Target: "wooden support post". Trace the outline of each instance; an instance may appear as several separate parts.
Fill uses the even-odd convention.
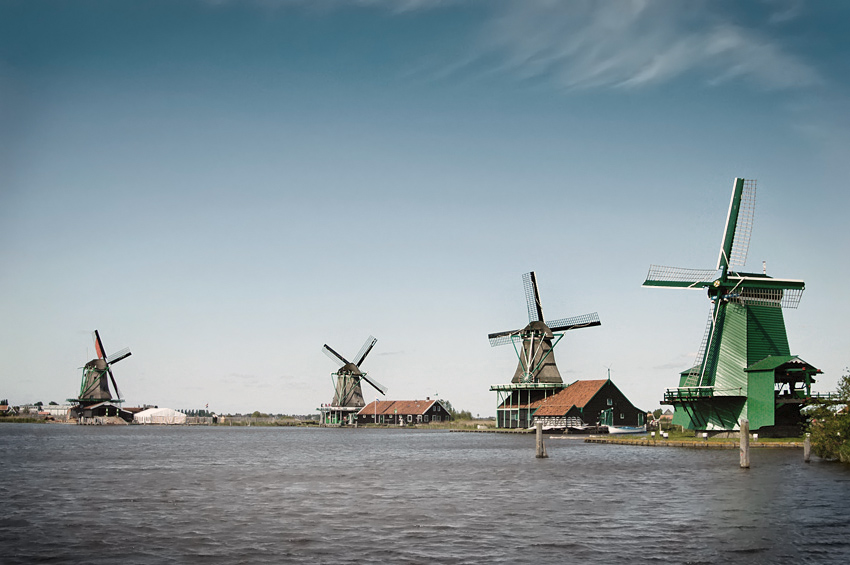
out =
[[[742,419],[740,422],[740,468],[750,468],[749,451],[749,423],[748,419]]]
[[[542,427],[542,422],[538,421],[536,424],[536,458],[548,458],[543,440]]]
[[[804,442],[803,446],[804,456],[804,462],[809,463],[810,461],[811,450],[811,446],[810,433],[807,433]]]

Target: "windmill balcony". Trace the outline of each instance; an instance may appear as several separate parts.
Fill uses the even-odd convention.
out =
[[[708,398],[714,397],[714,387],[710,386],[698,386],[696,387],[682,387],[674,389],[666,389],[664,396],[664,404],[670,404],[686,402],[693,402]]]

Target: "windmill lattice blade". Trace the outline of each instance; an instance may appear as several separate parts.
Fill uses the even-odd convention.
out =
[[[497,346],[506,344],[511,342],[511,336],[519,334],[521,330],[513,330],[509,331],[506,331],[488,334],[488,339],[490,342],[491,346]]]
[[[129,348],[125,348],[117,352],[109,355],[106,359],[108,364],[113,364],[130,356],[131,353]]]
[[[563,319],[554,321],[548,324],[552,331],[565,331],[573,329],[596,326],[602,325],[597,312]]]
[[[368,354],[374,346],[377,340],[376,338],[370,335],[355,358],[353,362],[355,365],[359,367],[365,359]]]
[[[337,363],[341,366],[345,365],[349,362],[347,360],[336,352],[326,344],[322,348],[323,353],[324,353],[333,361]]]
[[[744,183],[732,247],[729,259],[729,268],[740,268],[745,266],[747,259],[748,251],[753,225],[756,194],[756,180],[744,180]]]
[[[528,310],[529,322],[540,321],[544,321],[535,274],[533,271],[523,275],[523,281],[526,297]]]
[[[716,270],[700,269],[692,269],[655,265],[651,265],[646,279],[642,286],[651,286],[685,288],[704,288],[720,277],[720,272]]]
[[[386,387],[385,387],[373,379],[369,377],[364,373],[361,377],[362,380],[364,380],[377,390],[383,395],[386,395]]]
[[[93,337],[97,358],[105,359],[106,355],[99,334],[97,330],[94,330]]]
[[[713,316],[713,306],[709,311],[709,313],[705,329],[701,343],[696,356],[693,368],[696,372],[689,373],[683,385],[688,387],[699,386],[700,372],[705,355],[705,351],[709,341],[714,323]]]
[[[118,388],[113,374],[110,368],[107,365],[107,370],[111,380],[113,387],[115,390],[116,396],[116,400],[117,400],[121,399],[120,392]]]

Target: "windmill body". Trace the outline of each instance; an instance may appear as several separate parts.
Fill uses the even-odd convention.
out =
[[[362,408],[365,404],[362,392],[362,388],[360,382],[364,375],[356,365],[352,363],[347,363],[336,372],[336,380],[334,398],[332,404],[333,406]]]
[[[755,206],[755,182],[739,178],[735,182],[716,269],[699,270],[652,266],[643,286],[705,289],[710,302],[709,318],[694,366],[680,373],[678,388],[666,390],[664,403],[674,405],[673,423],[694,430],[717,431],[738,430],[741,419],[748,418],[750,429],[767,431],[799,425],[800,419],[799,408],[811,395],[811,385],[818,370],[790,353],[782,308],[797,308],[806,284],[801,280],[772,278],[763,273],[750,273],[736,270],[745,265]]]
[[[518,365],[511,383],[564,383],[558,368],[552,350],[557,340],[552,330],[542,321],[533,321],[521,330],[516,337],[516,344],[520,349],[518,356]]]
[[[112,400],[112,395],[109,390],[108,381],[107,362],[103,359],[100,358],[89,361],[84,367],[83,380],[79,397],[80,402],[98,402]]]
[[[77,398],[67,399],[75,404],[71,414],[82,421],[102,416],[118,416],[126,420],[132,420],[132,415],[120,409],[120,404],[124,402],[119,391],[111,366],[131,355],[130,349],[126,348],[110,355],[106,354],[99,332],[96,330],[92,333],[97,357],[84,365],[79,394]],[[110,391],[110,382],[115,394]]]
[[[529,426],[533,412],[537,404],[565,387],[554,357],[554,348],[567,330],[602,325],[596,313],[556,320],[548,323],[544,320],[535,272],[530,272],[523,275],[528,311],[529,323],[521,329],[493,333],[488,336],[491,346],[512,344],[519,361],[510,385],[493,385],[489,390],[497,392],[497,427],[512,428]]]
[[[369,336],[361,349],[351,363],[327,345],[323,345],[323,352],[333,361],[339,364],[339,368],[331,375],[334,382],[334,395],[332,403],[320,407],[323,425],[340,425],[353,424],[357,413],[365,404],[361,384],[363,380],[384,396],[386,388],[362,371],[360,367],[377,341],[375,337]]]

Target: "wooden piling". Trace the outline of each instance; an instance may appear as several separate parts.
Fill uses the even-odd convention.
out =
[[[536,424],[536,458],[548,458],[543,440],[542,426],[542,422],[538,421]]]
[[[810,433],[807,433],[804,442],[803,446],[804,456],[804,462],[808,463],[810,462],[811,448]]]
[[[750,468],[749,451],[749,423],[748,419],[742,419],[740,422],[740,468]]]

